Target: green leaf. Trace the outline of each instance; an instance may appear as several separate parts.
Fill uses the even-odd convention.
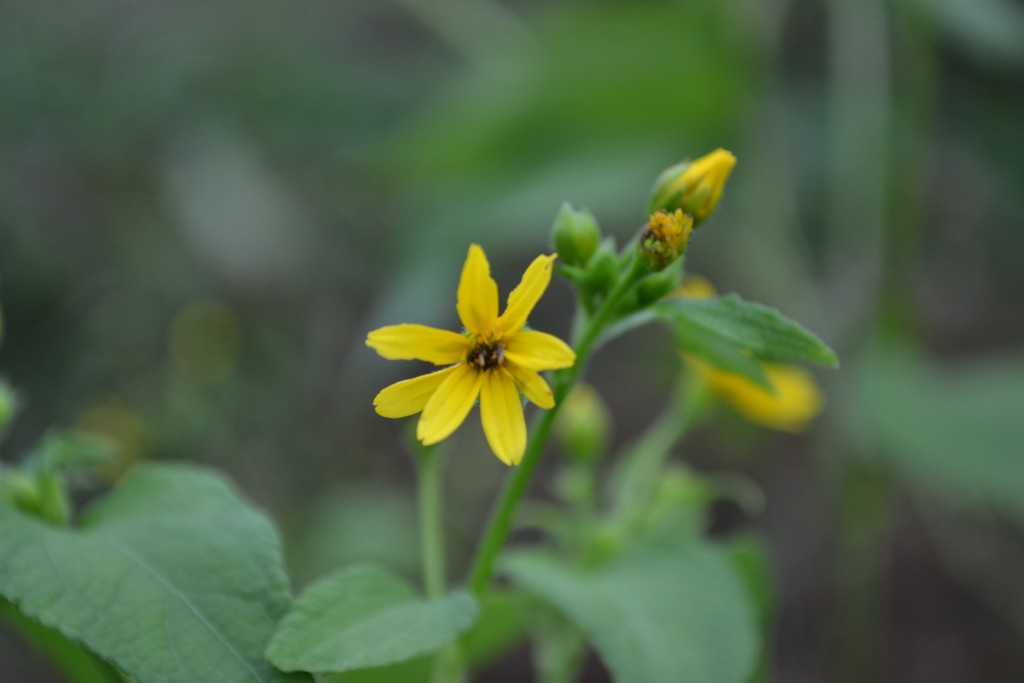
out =
[[[525,639],[527,631],[527,622],[533,598],[521,591],[515,591],[492,589],[481,601],[481,613],[479,619],[460,640],[460,648],[463,656],[469,667],[474,669],[484,666],[505,654]]]
[[[220,476],[183,466],[145,465],[132,470],[115,490],[83,516],[80,530],[59,529],[0,504],[0,593],[31,618],[78,641],[113,662],[141,683],[277,683],[310,680],[278,673],[261,657],[265,646],[291,601],[275,531],[263,516],[244,503]]]
[[[421,600],[405,582],[384,571],[369,567],[353,567],[338,572],[316,583],[305,592],[282,622],[267,651],[267,658],[282,670],[333,673],[398,663],[432,652],[453,641],[475,621],[478,611],[477,602],[469,594],[460,592],[430,601]]]
[[[722,340],[751,353],[760,360],[781,361],[808,361],[830,366],[838,366],[837,356],[823,341],[798,323],[783,316],[777,310],[755,303],[744,301],[734,293],[726,296],[705,298],[684,298],[669,300],[658,305],[659,311],[684,334],[697,334]]]
[[[73,683],[111,683],[124,680],[110,665],[90,652],[53,629],[45,627],[27,618],[6,601],[0,601],[0,616],[17,632],[19,636],[45,655],[47,660],[55,666],[66,680]]]
[[[653,546],[637,549],[605,565],[587,571],[571,567],[544,553],[519,553],[508,557],[503,568],[521,585],[540,596],[580,627],[588,636],[617,683],[741,683],[752,674],[758,655],[756,617],[747,592],[724,553],[703,544]]]
[[[398,664],[382,667],[345,672],[320,678],[326,683],[430,683],[432,676],[434,661],[433,656],[425,656]]]
[[[763,540],[751,534],[743,534],[729,538],[725,545],[737,574],[743,581],[756,611],[763,643],[770,642],[776,601],[775,584],[768,548]],[[770,648],[762,647],[757,670],[749,683],[766,683],[771,680],[770,673]]]
[[[50,430],[45,435],[36,451],[26,462],[27,469],[56,473],[74,473],[78,471],[90,469],[113,462],[116,458],[116,454],[107,439],[89,433],[63,430]]]
[[[846,416],[853,435],[870,442],[866,446],[901,472],[909,481],[923,489],[982,510],[997,508],[1024,522],[1024,459],[1022,455],[1024,403],[1024,358],[989,359],[950,367],[935,366],[910,350],[873,352],[854,371],[853,395]]]

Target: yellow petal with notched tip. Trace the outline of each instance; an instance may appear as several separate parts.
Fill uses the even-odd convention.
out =
[[[576,354],[564,341],[550,334],[526,329],[510,337],[505,342],[505,357],[521,367],[538,371],[559,369],[572,366],[576,359]]]
[[[461,321],[469,333],[486,335],[495,331],[498,314],[498,295],[497,286],[490,274],[490,267],[482,248],[474,243],[470,247],[461,275],[457,292],[457,310]]]
[[[537,257],[526,270],[519,285],[510,293],[505,311],[498,320],[498,327],[506,334],[517,332],[525,325],[530,314],[550,283],[553,263],[557,257],[557,253],[549,256],[542,255]]]
[[[507,360],[503,366],[514,378],[519,388],[526,398],[542,409],[551,409],[554,405],[553,393],[548,384],[536,371],[521,367]]]
[[[441,384],[456,368],[450,367],[429,374],[395,383],[381,390],[374,399],[373,404],[377,413],[382,416],[390,418],[398,418],[410,416],[423,410],[431,396]]]
[[[469,348],[469,340],[464,336],[455,332],[414,324],[401,324],[384,327],[370,332],[367,337],[366,344],[377,351],[382,357],[393,360],[421,360],[440,365],[448,365],[463,360]]]
[[[438,387],[426,403],[417,426],[417,437],[424,445],[432,445],[448,437],[462,424],[479,395],[482,376],[481,372],[474,368],[465,364],[460,364],[454,367],[452,372]]]
[[[490,446],[499,459],[507,465],[518,465],[522,459],[526,445],[526,427],[522,404],[516,384],[511,375],[500,368],[496,368],[484,373],[480,396],[481,419],[485,435]]]

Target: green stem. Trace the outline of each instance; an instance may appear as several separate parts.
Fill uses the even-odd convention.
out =
[[[583,327],[575,346],[576,364],[556,374],[553,389],[555,406],[541,414],[534,428],[522,460],[507,482],[495,506],[486,530],[479,544],[469,576],[469,588],[478,596],[484,593],[491,577],[494,563],[508,536],[517,506],[532,480],[535,471],[565,397],[577,381],[600,334],[625,296],[646,273],[645,266],[635,257],[626,273],[621,277],[595,313]]]
[[[631,511],[636,511],[651,495],[674,445],[681,440],[692,424],[704,402],[706,391],[702,380],[692,374],[679,379],[667,406],[641,437],[631,446],[620,460],[623,464],[617,489],[618,493],[613,503],[613,517],[628,526],[634,520]]]
[[[413,446],[416,455],[419,491],[419,510],[423,572],[425,592],[428,598],[435,599],[442,597],[446,590],[445,548],[444,544],[440,465],[441,458],[437,447],[425,447],[414,439]],[[461,654],[457,643],[452,643],[438,651],[434,660],[432,678],[433,683],[457,683],[463,679],[463,670]]]
[[[437,598],[443,595],[445,588],[445,568],[439,455],[436,448],[423,446],[416,441],[416,451],[418,467],[419,503],[422,559],[425,591],[428,598]]]
[[[879,672],[879,654],[885,639],[884,605],[886,546],[890,534],[893,487],[887,473],[871,464],[853,461],[845,464],[839,483],[839,522],[837,532],[838,569],[837,584],[837,611],[838,633],[834,679],[844,683],[877,679]]]

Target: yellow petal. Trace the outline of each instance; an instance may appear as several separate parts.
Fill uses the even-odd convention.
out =
[[[400,324],[384,327],[370,332],[367,337],[366,344],[377,351],[382,357],[393,360],[419,359],[439,365],[448,365],[463,360],[469,348],[469,340],[459,333],[416,324]]]
[[[417,426],[417,438],[426,445],[432,445],[448,437],[462,424],[479,395],[482,376],[481,372],[465,364],[459,364],[452,369],[452,373],[445,379],[430,397],[425,406]]]
[[[673,295],[678,297],[687,298],[709,298],[717,295],[717,293],[712,284],[705,278],[699,275],[688,275],[682,285],[676,289]]]
[[[505,357],[516,365],[537,371],[559,369],[572,366],[576,359],[576,354],[567,344],[557,337],[546,333],[531,330],[527,330],[516,333],[505,340]]]
[[[428,374],[395,383],[381,390],[374,399],[373,404],[377,413],[387,418],[400,418],[415,414],[423,410],[430,397],[444,380],[455,370],[454,366]]]
[[[526,270],[519,285],[510,293],[505,311],[498,320],[498,326],[506,334],[514,333],[525,325],[528,317],[550,283],[553,263],[558,255],[554,254],[549,256],[542,255],[537,257]]]
[[[483,383],[481,389],[480,400],[482,424],[487,441],[498,458],[508,465],[517,465],[522,460],[526,445],[526,427],[522,403],[514,380],[511,375],[500,368],[482,373]]]
[[[709,387],[749,420],[766,427],[789,432],[800,432],[805,430],[811,420],[819,414],[824,404],[824,397],[812,374],[803,368],[793,366],[764,364],[765,372],[774,389],[774,394],[740,375],[711,369],[704,374]]]
[[[536,371],[518,366],[506,359],[503,367],[511,374],[519,388],[528,399],[542,409],[551,409],[554,405],[553,393],[546,381]]]
[[[489,264],[481,247],[473,243],[470,247],[461,275],[457,295],[457,309],[460,319],[468,332],[475,334],[487,335],[495,330],[498,313],[498,297],[497,286],[490,274]]]

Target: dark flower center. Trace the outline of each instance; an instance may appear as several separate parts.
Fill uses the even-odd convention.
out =
[[[505,354],[503,345],[499,340],[491,343],[478,343],[471,348],[467,356],[466,361],[468,364],[481,370],[485,370],[500,366],[504,362]]]

